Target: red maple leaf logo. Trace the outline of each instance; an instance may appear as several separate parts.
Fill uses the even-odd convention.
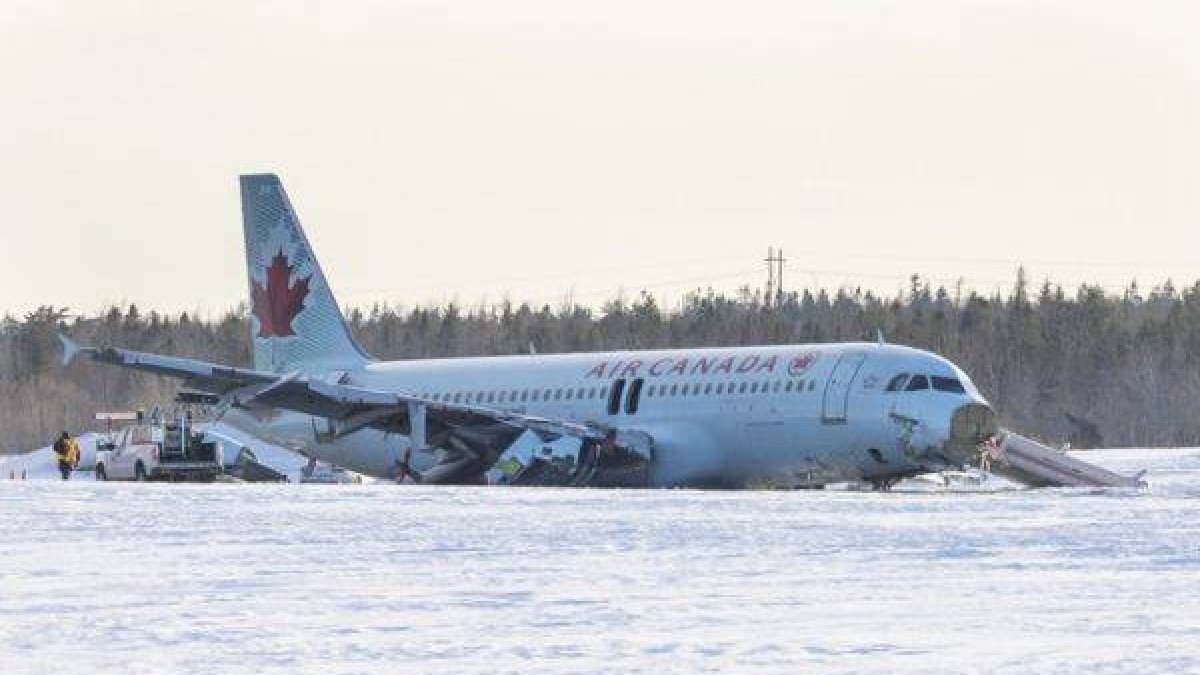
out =
[[[291,277],[294,269],[281,249],[266,269],[266,287],[261,286],[258,281],[252,280],[252,292],[253,314],[258,318],[260,325],[258,337],[264,338],[294,336],[291,321],[304,309],[304,301],[309,292],[309,282],[311,276],[296,280],[295,285],[291,284]]]
[[[817,358],[816,353],[807,353],[793,358],[789,364],[789,374],[793,376],[797,376],[803,373],[810,368]]]

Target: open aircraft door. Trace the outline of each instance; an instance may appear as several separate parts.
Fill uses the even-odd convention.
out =
[[[825,387],[823,403],[822,421],[826,423],[841,423],[846,421],[849,396],[852,384],[867,356],[862,353],[846,353],[841,356],[835,366]]]

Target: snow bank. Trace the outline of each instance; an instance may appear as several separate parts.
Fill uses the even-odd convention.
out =
[[[240,448],[247,447],[253,451],[260,462],[286,474],[292,482],[298,481],[301,470],[308,461],[295,452],[275,446],[220,423],[214,423],[206,426],[205,434],[223,444],[226,462],[234,461]],[[0,455],[0,480],[25,477],[32,480],[60,479],[57,464],[57,456],[49,446],[29,452],[15,455]],[[84,473],[81,477],[90,478],[95,466],[96,446],[101,434],[87,433],[78,437],[81,447],[81,461],[79,470]]]
[[[6,480],[13,476],[19,479],[24,471],[28,479],[60,478],[57,466],[57,456],[49,446],[29,452],[15,455],[0,455],[0,480]],[[89,433],[77,437],[81,447],[81,460],[79,468],[82,471],[92,471],[95,465],[97,434]]]

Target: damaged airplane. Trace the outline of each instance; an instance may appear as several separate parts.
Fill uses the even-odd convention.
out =
[[[240,182],[252,315],[254,367],[242,368],[108,347],[82,347],[63,336],[66,362],[81,354],[96,361],[180,379],[187,388],[222,396],[223,420],[265,440],[368,475],[430,483],[588,486],[748,486],[813,487],[840,481],[867,481],[883,488],[906,476],[965,465],[978,457],[979,445],[997,433],[994,411],[961,369],[936,354],[879,342],[461,358],[378,362],[356,345],[278,177],[247,174]]]

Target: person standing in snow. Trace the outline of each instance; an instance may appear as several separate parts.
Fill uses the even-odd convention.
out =
[[[53,449],[58,458],[58,466],[63,480],[69,480],[70,474],[77,466],[80,460],[80,448],[76,439],[72,438],[67,431],[63,431],[61,436],[54,444]]]

